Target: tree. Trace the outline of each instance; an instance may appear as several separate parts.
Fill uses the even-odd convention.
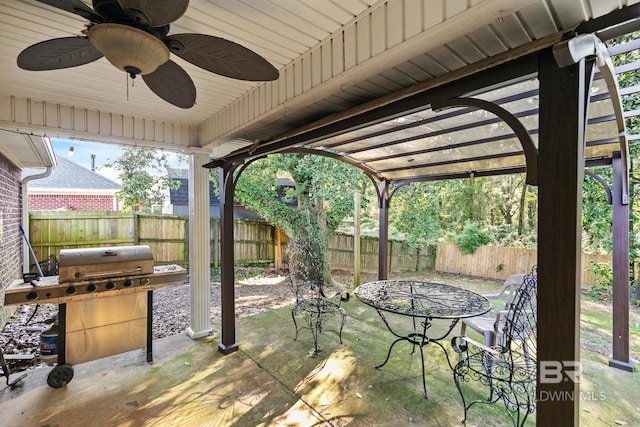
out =
[[[503,223],[512,227],[516,227],[520,236],[522,234],[522,230],[524,195],[526,193],[525,176],[521,174],[504,175],[500,180],[494,180],[489,190],[489,193],[494,203],[500,219],[496,219],[494,222]]]
[[[252,210],[272,224],[282,229],[297,247],[302,247],[314,262],[308,267],[310,276],[319,284],[331,282],[330,267],[326,257],[329,237],[333,234],[344,218],[353,211],[353,192],[361,186],[363,176],[358,169],[337,160],[318,156],[294,154],[275,154],[259,160],[247,167],[238,180],[235,197],[245,207]],[[293,186],[282,185],[282,178],[288,178]]]
[[[118,177],[121,181],[121,188],[116,194],[123,204],[123,209],[136,211],[145,209],[150,210],[155,205],[163,205],[165,200],[165,189],[178,189],[180,185],[179,181],[171,179],[166,171],[169,165],[166,153],[155,150],[141,147],[127,147],[121,155],[114,160],[110,160],[103,166],[113,168],[119,171]]]
[[[586,176],[583,185],[583,209],[582,218],[583,240],[583,247],[587,252],[606,254],[610,254],[612,250],[612,207],[608,204],[605,190],[601,184],[593,178]],[[598,167],[591,171],[602,178],[611,186],[612,180],[612,167]]]
[[[390,209],[390,221],[393,229],[400,233],[407,240],[415,244],[422,242],[435,245],[440,237],[444,234],[443,222],[441,212],[441,197],[440,193],[443,183],[430,182],[414,184],[402,187],[394,194]]]

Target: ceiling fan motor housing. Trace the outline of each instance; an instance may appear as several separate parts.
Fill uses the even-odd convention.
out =
[[[133,77],[138,74],[145,75],[155,71],[163,64],[169,60],[170,52],[166,45],[156,37],[142,30],[122,24],[106,23],[104,24],[97,24],[90,27],[87,34],[90,43],[97,49],[117,68],[129,73]]]

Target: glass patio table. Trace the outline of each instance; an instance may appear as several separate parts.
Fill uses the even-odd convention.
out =
[[[386,358],[383,363],[374,368],[382,368],[389,360],[393,348],[399,341],[406,341],[412,344],[412,354],[416,345],[420,349],[424,395],[428,399],[425,376],[425,369],[423,347],[431,342],[437,345],[443,350],[450,368],[451,366],[448,353],[440,341],[446,338],[456,325],[460,319],[484,314],[492,308],[488,299],[474,292],[454,286],[437,283],[418,281],[394,280],[383,280],[363,284],[353,291],[360,301],[375,308],[387,328],[397,339],[391,343]],[[413,327],[406,331],[400,331],[398,327],[393,327],[384,313],[392,313],[412,318]],[[442,331],[431,330],[434,320],[442,320],[450,324]]]

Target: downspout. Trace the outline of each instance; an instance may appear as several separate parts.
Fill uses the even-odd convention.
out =
[[[22,198],[22,222],[27,240],[29,237],[29,233],[28,194],[27,184],[31,181],[48,177],[53,172],[53,166],[48,166],[45,172],[40,174],[32,175],[23,178],[21,182]],[[23,273],[29,272],[29,259],[30,253],[27,245],[23,245]],[[38,260],[34,260],[34,262],[38,262]]]

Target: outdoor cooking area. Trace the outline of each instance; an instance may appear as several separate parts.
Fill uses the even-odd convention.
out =
[[[147,363],[153,361],[152,334],[153,310],[153,290],[173,283],[187,280],[187,270],[177,265],[154,266],[154,259],[149,245],[66,249],[60,251],[56,276],[44,276],[41,269],[36,273],[26,273],[8,287],[5,293],[5,306],[32,304],[37,308],[40,304],[57,304],[58,309],[53,326],[40,334],[40,359],[54,366],[47,379],[47,384],[54,388],[63,387],[74,378],[73,365],[141,348],[145,349]],[[3,369],[9,385],[9,377],[3,357]]]

